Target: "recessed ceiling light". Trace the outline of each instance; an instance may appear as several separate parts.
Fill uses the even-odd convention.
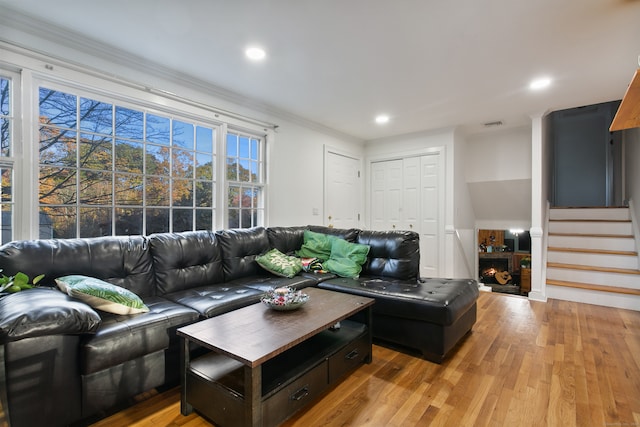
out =
[[[256,47],[250,47],[245,50],[245,53],[248,58],[252,60],[256,60],[256,61],[264,59],[266,57],[266,53],[262,48]]]
[[[538,90],[543,89],[547,87],[551,84],[551,80],[552,79],[544,77],[546,78],[541,78],[533,80],[528,87],[532,90]]]
[[[391,118],[387,115],[381,114],[383,115],[378,115],[375,119],[376,123],[380,124],[384,124],[388,122],[390,119]]]

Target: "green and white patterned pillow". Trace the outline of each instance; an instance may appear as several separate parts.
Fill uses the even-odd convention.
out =
[[[129,290],[106,282],[99,279],[80,275],[70,275],[55,279],[57,286],[71,297],[77,298],[96,309],[111,313],[124,315],[142,313],[150,310],[137,295]]]
[[[299,258],[292,256],[288,256],[279,251],[278,249],[274,248],[262,255],[256,257],[256,262],[264,269],[276,275],[283,277],[292,278],[302,270],[302,263]]]

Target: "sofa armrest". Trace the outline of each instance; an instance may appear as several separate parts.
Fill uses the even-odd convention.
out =
[[[73,299],[55,288],[34,288],[7,295],[0,299],[0,344],[25,338],[50,335],[62,335],[94,333],[101,322],[100,316],[91,307],[80,301]]]

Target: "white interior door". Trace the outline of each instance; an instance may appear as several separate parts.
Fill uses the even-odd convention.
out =
[[[440,179],[439,154],[435,155],[428,155],[420,157],[421,168],[420,187],[421,185],[420,204],[421,208],[419,234],[420,232],[420,243],[421,265],[420,272],[421,276],[430,277],[439,277],[440,249],[441,230],[444,230],[441,224],[440,211],[440,189],[439,185]]]
[[[402,220],[401,216],[403,200],[403,160],[380,161],[371,164],[371,207],[370,212],[371,224],[371,228],[375,230],[387,230],[396,228],[400,226]]]
[[[443,230],[441,210],[442,206],[441,198],[442,192],[440,187],[444,182],[441,176],[440,154],[415,156],[402,159],[371,162],[371,190],[370,225],[372,230],[385,230],[398,229],[416,231],[420,236],[420,251],[421,255],[420,274],[426,277],[439,277],[441,257],[441,243]]]
[[[331,226],[337,228],[355,228],[359,227],[360,215],[361,188],[360,179],[360,159],[354,158],[327,150],[325,158],[325,201],[326,205],[324,225]]]

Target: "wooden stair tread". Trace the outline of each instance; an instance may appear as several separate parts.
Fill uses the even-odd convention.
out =
[[[619,234],[607,234],[585,233],[571,233],[549,232],[549,236],[573,237],[603,238],[618,238],[633,239],[634,237],[633,235]]]
[[[588,265],[570,264],[559,263],[553,262],[547,262],[547,268],[558,268],[579,270],[588,271],[593,271],[615,273],[623,274],[640,275],[640,270],[634,269],[627,269],[607,267],[600,267]]]
[[[549,222],[582,222],[603,223],[628,223],[632,221],[628,219],[586,219],[574,218],[572,219],[549,219]]]
[[[563,252],[577,253],[598,254],[613,255],[632,256],[636,256],[639,254],[634,251],[619,251],[615,250],[595,249],[577,248],[555,247],[548,247],[548,251]]]
[[[572,282],[548,279],[547,280],[547,284],[550,285],[575,288],[605,292],[624,294],[632,295],[636,295],[640,296],[640,289],[635,289],[623,287],[592,284],[576,282]]]

